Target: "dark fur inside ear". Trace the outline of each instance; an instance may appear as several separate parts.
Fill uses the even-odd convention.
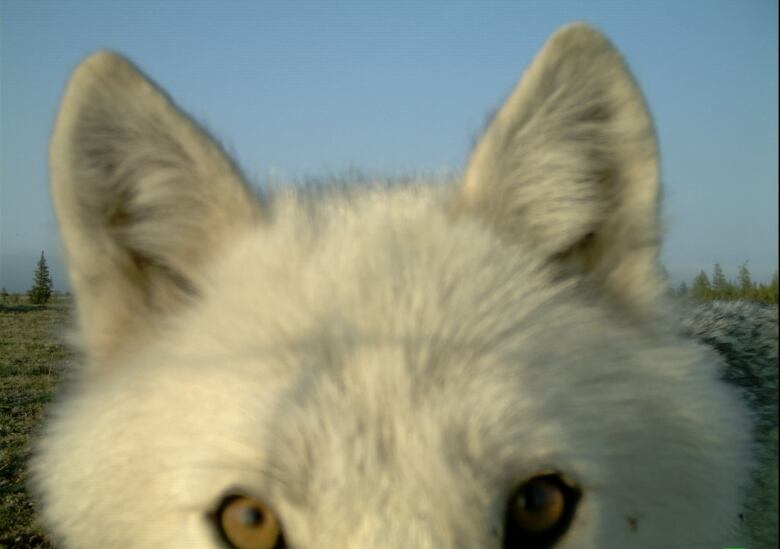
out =
[[[258,212],[257,202],[243,180],[239,170],[213,139],[188,117],[159,89],[123,57],[102,51],[88,58],[77,68],[66,89],[51,143],[52,192],[67,252],[71,282],[78,300],[81,322],[89,351],[97,355],[109,355],[122,343],[111,339],[131,340],[145,331],[155,319],[175,310],[197,295],[204,267],[232,241],[236,233],[252,225]]]
[[[577,276],[599,285],[607,297],[641,316],[654,315],[666,289],[658,262],[659,233],[658,212],[659,185],[657,149],[653,125],[639,89],[617,50],[598,32],[584,24],[574,24],[559,31],[550,39],[500,110],[496,114],[473,151],[464,178],[458,209],[482,217],[508,240],[520,242],[546,257],[565,276]]]

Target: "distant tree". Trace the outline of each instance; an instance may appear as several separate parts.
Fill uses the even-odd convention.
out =
[[[778,304],[778,269],[774,272],[768,288],[768,303]]]
[[[720,265],[716,263],[713,270],[712,283],[708,278],[705,272],[701,271],[694,280],[689,293],[690,297],[698,301],[725,300],[748,300],[770,304],[778,304],[778,271],[775,271],[769,283],[758,283],[753,280],[746,262],[740,266],[737,281],[731,281],[726,278]],[[676,296],[680,294],[684,286],[681,284],[679,289],[675,291]]]
[[[43,304],[47,302],[51,296],[53,284],[45,258],[43,250],[37,265],[34,277],[34,285],[28,292],[30,302],[34,304]]]
[[[690,293],[693,298],[700,301],[704,301],[712,299],[713,295],[712,287],[706,273],[702,270],[693,281]]]
[[[713,297],[717,299],[731,299],[735,293],[733,284],[727,279],[719,263],[716,262],[714,266],[713,275],[711,283]]]
[[[751,275],[747,267],[747,261],[740,266],[738,275],[737,288],[739,298],[744,299],[751,300],[756,298],[756,288],[754,283],[752,280]]]
[[[0,291],[0,301],[4,303],[8,301],[9,294],[4,286]]]

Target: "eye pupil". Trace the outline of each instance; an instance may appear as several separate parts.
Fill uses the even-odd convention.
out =
[[[550,503],[553,497],[549,490],[544,489],[544,487],[537,486],[533,486],[521,493],[518,502],[521,506],[531,511],[538,511]]]
[[[257,527],[261,525],[265,521],[264,514],[260,510],[255,507],[246,507],[242,509],[240,520],[243,524],[247,526],[253,527]]]

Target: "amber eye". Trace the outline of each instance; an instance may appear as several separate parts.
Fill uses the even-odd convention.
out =
[[[246,496],[230,496],[224,499],[215,515],[216,525],[221,535],[231,548],[238,549],[281,549],[285,547],[283,537],[279,523],[272,511],[262,501]]]
[[[505,522],[504,549],[542,549],[552,547],[565,533],[572,521],[580,495],[580,491],[567,482],[558,474],[547,474],[534,477],[521,484],[512,494],[507,503]]]

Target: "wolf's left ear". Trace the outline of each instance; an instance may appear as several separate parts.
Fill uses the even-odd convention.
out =
[[[109,52],[97,52],[77,67],[67,86],[58,115],[50,147],[51,186],[55,207],[66,250],[71,284],[76,295],[82,336],[89,355],[99,363],[156,329],[159,320],[187,303],[200,290],[209,263],[254,222],[259,206],[234,164],[216,143],[169,99],[164,93],[123,57]]]
[[[609,295],[635,311],[651,313],[666,287],[658,263],[659,229],[657,206],[659,195],[659,171],[655,132],[640,91],[619,54],[604,36],[585,24],[573,24],[558,31],[544,47],[501,109],[497,112],[472,154],[465,175],[458,206],[490,221],[506,238],[523,242],[548,258],[564,275],[589,277]]]

